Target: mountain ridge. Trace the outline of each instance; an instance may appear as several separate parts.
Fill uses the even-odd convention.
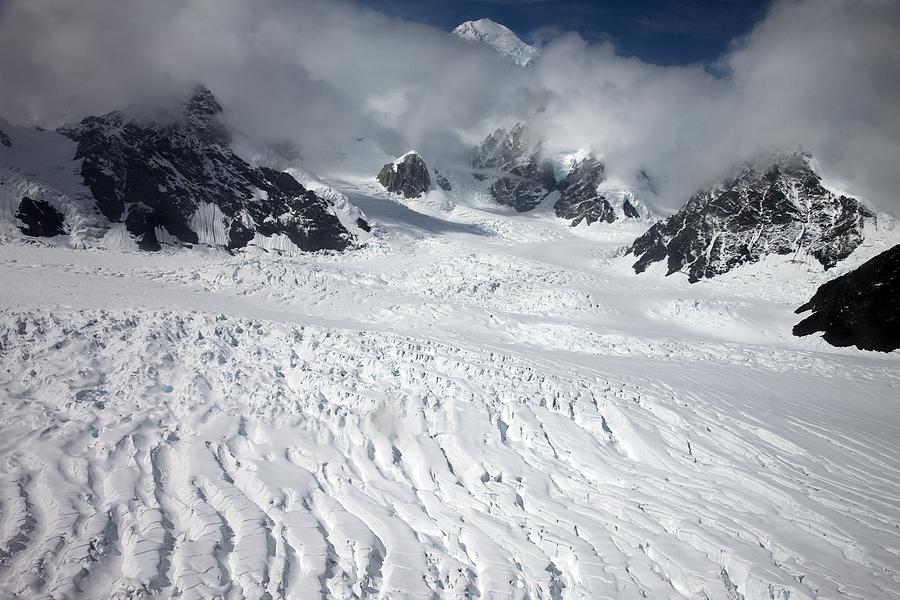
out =
[[[484,18],[477,20],[463,22],[451,32],[461,39],[471,42],[481,43],[493,49],[502,57],[516,65],[522,67],[530,66],[540,54],[539,49],[525,43],[511,30],[505,26],[490,19]]]

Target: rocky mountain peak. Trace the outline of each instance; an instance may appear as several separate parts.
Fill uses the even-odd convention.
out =
[[[182,116],[188,126],[201,133],[208,139],[215,142],[225,144],[230,143],[230,135],[227,129],[219,122],[219,117],[223,110],[221,105],[209,89],[199,84],[194,88],[192,93],[185,103],[182,110]]]
[[[164,112],[137,117],[118,111],[99,117],[89,117],[77,124],[60,128],[57,132],[77,142],[76,159],[81,159],[80,174],[94,198],[99,211],[112,223],[123,221],[142,249],[158,250],[162,243],[204,244],[236,249],[255,241],[262,243],[276,235],[289,240],[288,246],[301,250],[344,249],[352,243],[353,236],[336,215],[333,204],[306,188],[288,173],[251,165],[234,153],[230,146],[231,133],[219,119],[222,108],[213,94],[205,87],[197,87],[182,105],[180,115]]]
[[[410,151],[392,162],[385,164],[377,176],[377,180],[390,192],[402,195],[407,198],[417,198],[429,190],[431,186],[431,181],[427,165],[418,153],[414,151]]]
[[[472,166],[477,169],[493,169],[503,171],[507,171],[515,167],[524,165],[541,152],[541,143],[537,136],[523,123],[519,122],[510,128],[499,128],[485,138],[473,151],[471,162]]]
[[[686,272],[691,282],[726,272],[742,264],[755,262],[768,254],[811,256],[828,269],[850,254],[863,240],[865,224],[875,221],[875,214],[856,199],[836,194],[823,186],[821,177],[814,170],[812,157],[806,152],[791,150],[749,162],[739,167],[732,175],[692,196],[682,209],[654,226],[634,242],[629,251],[638,258],[633,267],[638,274],[655,262],[667,260],[668,274],[680,271]]]

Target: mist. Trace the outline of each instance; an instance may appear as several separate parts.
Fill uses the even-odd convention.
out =
[[[620,56],[610,43],[591,44],[572,32],[548,40],[535,64],[522,70],[485,48],[468,44],[437,28],[389,17],[352,3],[329,0],[202,0],[145,2],[106,0],[6,0],[0,6],[0,116],[14,122],[51,127],[153,98],[171,96],[198,82],[207,85],[220,99],[234,125],[261,138],[292,141],[305,159],[331,154],[363,137],[393,156],[415,147],[431,162],[462,163],[473,144],[497,127],[525,120],[544,137],[549,150],[591,149],[607,162],[609,172],[626,179],[643,168],[657,180],[662,191],[659,209],[674,210],[695,190],[744,160],[779,148],[802,147],[814,153],[832,184],[900,217],[900,3],[889,0],[802,0],[777,2],[747,37],[736,39],[716,64],[663,67]]]

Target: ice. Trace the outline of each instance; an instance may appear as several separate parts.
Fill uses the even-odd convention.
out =
[[[899,356],[830,347],[816,337],[792,337],[796,309],[821,282],[852,268],[894,241],[895,232],[882,228],[846,261],[825,274],[816,263],[777,256],[695,284],[655,268],[636,276],[622,250],[641,230],[641,222],[570,227],[547,211],[520,215],[492,205],[458,172],[448,199],[401,200],[380,192],[373,178],[338,170],[318,184],[341,195],[373,221],[372,236],[350,253],[296,253],[273,238],[232,255],[212,248],[136,253],[123,232],[111,228],[98,248],[77,249],[14,239],[0,249],[0,598],[493,598],[886,599],[900,596]],[[218,217],[212,209],[197,211],[196,227],[215,246]]]

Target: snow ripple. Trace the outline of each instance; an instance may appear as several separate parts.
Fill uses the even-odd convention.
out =
[[[812,374],[772,374],[763,387],[752,368],[721,366],[735,392],[725,399],[715,377],[700,381],[681,365],[660,366],[666,376],[610,379],[585,357],[545,357],[380,332],[360,332],[182,312],[6,310],[0,314],[0,540],[0,587],[18,597],[345,598],[896,598],[900,584],[897,563],[900,456],[889,427],[849,411],[839,432],[831,426],[833,407],[817,403],[828,384]],[[803,391],[779,385],[803,377]],[[761,397],[767,390],[783,402]]]

